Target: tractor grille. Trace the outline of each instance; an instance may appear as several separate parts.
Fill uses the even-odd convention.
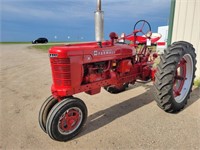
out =
[[[69,86],[71,85],[71,81],[70,66],[70,60],[69,58],[65,59],[57,58],[51,58],[52,73],[53,77],[54,84],[57,86]]]

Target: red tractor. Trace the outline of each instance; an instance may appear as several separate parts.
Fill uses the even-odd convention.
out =
[[[72,96],[77,93],[84,92],[90,95],[100,93],[102,87],[110,93],[119,93],[125,90],[129,84],[133,84],[138,80],[145,82],[153,81],[155,89],[155,98],[159,107],[165,111],[170,113],[177,112],[184,108],[190,95],[195,75],[195,71],[196,57],[195,50],[190,43],[183,41],[176,42],[169,46],[160,57],[160,61],[156,68],[154,66],[154,60],[158,57],[157,53],[153,52],[149,45],[156,42],[161,37],[157,34],[152,34],[150,25],[146,20],[141,20],[136,23],[132,34],[128,35],[123,34],[119,38],[115,32],[110,33],[110,40],[99,42],[91,42],[76,44],[71,44],[60,46],[54,46],[49,51],[50,60],[52,72],[53,83],[51,88],[52,94],[43,104],[40,110],[39,117],[39,122],[41,127],[52,139],[60,141],[67,141],[76,136],[84,126],[87,118],[87,109],[85,103],[79,99]],[[147,31],[144,30],[146,26]],[[141,24],[140,28],[137,27]]]

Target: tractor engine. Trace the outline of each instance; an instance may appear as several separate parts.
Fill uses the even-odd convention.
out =
[[[127,75],[132,71],[134,70],[133,65],[130,59],[126,59],[122,60],[115,60],[109,61],[97,62],[89,64],[84,64],[83,67],[84,71],[84,75],[82,84],[86,84],[95,82],[108,79],[111,78],[119,78]]]
[[[126,44],[120,43],[116,43],[114,46],[113,43],[109,41],[105,41],[100,44],[100,46],[98,42],[85,43],[59,46],[52,47],[49,51],[50,60],[51,64],[53,81],[52,88],[52,92],[53,96],[59,99],[60,98],[72,95],[81,92],[85,92],[91,95],[99,93],[102,87],[106,88],[110,87],[118,89],[122,89],[123,86],[129,84],[129,83],[134,84],[137,79],[145,81],[151,79],[152,70],[151,69],[151,65],[146,58],[141,57],[141,58],[136,55],[136,49]]]
[[[108,61],[104,61],[102,62],[98,62],[89,64],[85,64],[83,65],[84,73],[83,81],[82,83],[84,84],[91,83],[107,79],[111,78],[110,77],[110,65]]]

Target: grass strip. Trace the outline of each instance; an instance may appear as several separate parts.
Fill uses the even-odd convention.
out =
[[[0,44],[31,44],[31,42],[0,42]]]
[[[195,78],[194,84],[196,87],[200,87],[200,78],[196,79]]]

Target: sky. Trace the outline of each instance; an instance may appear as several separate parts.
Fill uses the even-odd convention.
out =
[[[96,0],[1,0],[0,12],[1,34],[0,41],[31,41],[39,37],[45,37],[49,39],[49,41],[95,41],[94,20],[94,12],[96,9]],[[153,32],[157,32],[158,26],[163,26],[168,25],[169,19],[170,8],[170,4],[171,0],[102,0],[102,9],[104,12],[104,38],[109,40],[109,32],[115,32],[119,34],[119,35],[123,32],[130,34],[133,30],[134,24],[139,20],[143,19],[148,21],[151,25]]]

